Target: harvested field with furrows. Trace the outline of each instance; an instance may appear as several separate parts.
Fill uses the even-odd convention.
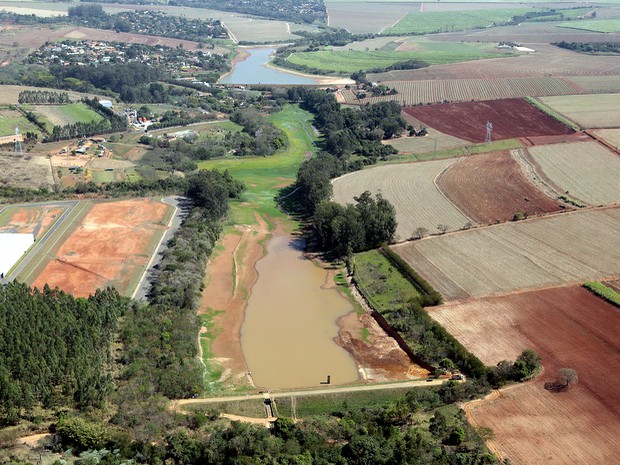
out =
[[[583,210],[517,222],[512,222],[444,235],[393,246],[394,250],[398,253],[436,289],[448,300],[501,294],[520,290],[609,278],[620,275],[620,249],[617,244],[620,233],[620,207],[591,210]]]
[[[376,74],[368,74],[368,80],[373,81],[391,81],[461,79],[499,79],[519,77],[576,76],[620,76],[620,56],[596,56],[577,53],[547,44],[524,44],[537,52],[522,56],[490,59],[435,66],[413,70],[402,70]]]
[[[437,184],[448,198],[471,218],[480,223],[490,223],[511,220],[518,211],[531,216],[560,210],[560,203],[544,194],[528,181],[517,162],[511,157],[509,151],[469,156],[452,165],[438,177]]]
[[[380,97],[372,97],[359,100],[353,91],[349,90],[341,91],[345,102],[349,104],[358,104],[375,103],[388,100],[394,100],[404,105],[411,105],[432,103],[498,99],[531,96],[565,95],[579,93],[576,87],[561,78],[549,77],[532,77],[528,78],[482,79],[461,79],[398,81],[386,81],[381,83],[398,91],[395,95]]]
[[[412,236],[416,228],[425,228],[431,232],[436,232],[439,224],[445,224],[448,230],[460,229],[471,220],[467,217],[445,197],[435,184],[436,177],[459,159],[447,159],[426,162],[379,166],[345,175],[332,181],[335,201],[342,204],[353,203],[353,198],[368,190],[373,194],[380,193],[395,206],[398,225],[396,234],[402,240]]]
[[[544,145],[531,147],[527,149],[537,171],[541,171],[540,175],[548,179],[559,188],[560,193],[567,192],[570,197],[595,206],[620,202],[620,155],[612,152],[602,145],[594,141],[563,144]]]
[[[505,99],[477,102],[467,102],[451,104],[441,104],[426,106],[407,107],[404,111],[427,125],[447,134],[473,142],[485,142],[487,121],[493,123],[492,140],[499,140],[520,137],[566,134],[567,130],[566,126],[539,110],[522,99]]]
[[[564,78],[584,91],[580,93],[607,93],[620,92],[620,75],[609,75],[607,76],[573,76]]]
[[[31,285],[41,288],[47,283],[53,288],[58,287],[79,297],[86,297],[100,287],[113,286],[123,295],[131,295],[158,244],[160,238],[166,228],[164,221],[171,207],[160,202],[149,199],[137,199],[120,201],[95,203],[82,221],[66,239]]]
[[[608,287],[620,293],[620,279],[615,280],[605,281],[604,284]]]
[[[601,129],[594,131],[595,135],[609,144],[609,145],[617,150],[620,150],[620,129]]]
[[[396,23],[411,10],[419,8],[419,4],[406,3],[366,2],[334,2],[326,2],[326,6],[328,15],[328,26],[338,28],[344,28],[354,34],[377,33],[383,29],[391,26]]]
[[[490,444],[513,463],[528,465],[550,464],[554,465],[593,464],[609,463],[609,458],[620,455],[620,357],[620,339],[616,336],[620,330],[620,311],[578,285],[483,299],[446,305],[430,310],[430,314],[471,351],[489,366],[506,359],[513,360],[525,348],[533,349],[541,356],[545,372],[533,381],[509,387],[488,400],[475,401],[464,407],[473,424],[492,428],[495,436]],[[578,382],[567,389],[553,389],[560,368],[570,368],[577,372]]]
[[[613,94],[606,94],[578,95],[568,96],[542,97],[539,99],[546,105],[556,112],[560,113],[584,128],[613,128],[620,127],[620,94]]]
[[[548,44],[561,41],[572,42],[616,42],[620,40],[620,33],[601,33],[586,31],[579,31],[558,27],[559,22],[545,23],[528,22],[514,26],[503,26],[490,28],[482,30],[453,32],[433,35],[434,40],[447,41],[463,41],[467,42],[474,41],[489,42],[508,41],[520,43],[528,47],[534,45],[532,48],[536,49],[541,44]],[[601,14],[601,10],[597,10],[597,15]]]

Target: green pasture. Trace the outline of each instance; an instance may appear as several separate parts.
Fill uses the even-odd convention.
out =
[[[40,135],[41,133],[40,129],[23,116],[15,117],[12,116],[10,117],[3,116],[0,110],[0,136],[7,136],[15,134],[16,127],[18,127],[21,134],[23,135],[27,132],[33,132]]]
[[[313,52],[297,52],[290,55],[287,59],[291,63],[327,71],[352,73],[356,71],[387,67],[396,63],[411,60],[420,60],[433,65],[445,64],[510,55],[494,53],[494,48],[488,44],[456,43],[447,43],[426,41],[418,43],[418,50],[412,51],[400,51],[378,50],[365,51],[353,50],[324,50]]]
[[[272,123],[287,134],[289,146],[271,157],[236,157],[232,156],[220,159],[203,161],[199,163],[199,169],[216,169],[221,171],[228,170],[232,176],[246,184],[247,190],[240,201],[235,201],[231,204],[235,223],[252,224],[256,223],[255,214],[272,218],[287,218],[277,207],[275,198],[281,188],[291,184],[295,181],[298,168],[304,158],[312,154],[315,150],[313,145],[314,135],[311,125],[312,115],[296,106],[289,105],[279,112],[269,117]]]
[[[532,11],[531,8],[494,9],[461,11],[436,11],[422,12],[416,11],[408,14],[392,27],[384,29],[381,33],[393,35],[396,34],[418,34],[456,31],[480,28],[484,28],[497,23],[505,23],[510,21],[513,16],[520,15]]]
[[[620,32],[620,19],[593,19],[589,20],[582,20],[565,22],[558,24],[559,27],[566,28],[596,32],[607,33]]]
[[[68,118],[72,119],[76,122],[81,122],[85,123],[89,122],[94,121],[98,122],[104,119],[102,116],[83,103],[74,103],[56,107],[58,112]]]
[[[379,250],[372,250],[367,252],[356,254],[354,259],[355,277],[358,287],[375,309],[381,313],[392,311],[405,306],[414,298],[420,296],[419,292]]]
[[[613,289],[600,282],[594,281],[584,283],[584,287],[596,295],[597,295],[615,306],[620,307],[620,294]]]

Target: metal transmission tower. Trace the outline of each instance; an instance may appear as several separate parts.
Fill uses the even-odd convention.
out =
[[[15,153],[21,155],[22,153],[21,135],[20,135],[18,126],[15,129]]]
[[[493,126],[491,122],[489,121],[487,121],[486,126],[486,132],[485,143],[490,143],[492,138],[492,132]]]

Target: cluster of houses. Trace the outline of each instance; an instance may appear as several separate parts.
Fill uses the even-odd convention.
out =
[[[66,66],[71,65],[85,66],[90,65],[99,65],[109,63],[137,62],[160,67],[175,72],[197,72],[202,70],[204,61],[212,56],[212,52],[205,50],[179,50],[161,46],[149,46],[101,41],[69,41],[57,43],[47,43],[30,55],[30,63],[44,65],[57,64]]]

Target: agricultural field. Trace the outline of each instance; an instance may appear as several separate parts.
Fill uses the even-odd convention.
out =
[[[368,78],[373,81],[429,80],[437,79],[501,79],[517,77],[541,77],[558,76],[562,77],[583,76],[608,76],[612,79],[620,76],[620,56],[601,56],[581,54],[543,43],[536,43],[531,45],[535,52],[520,56],[480,61],[479,60],[436,66],[414,70],[401,70],[378,74],[369,74]],[[500,36],[491,40],[496,43],[501,40],[508,40]],[[527,44],[530,41],[523,37],[521,40]],[[582,37],[574,39],[578,41],[586,40]],[[445,37],[436,35],[435,39]],[[455,42],[451,37],[449,42]],[[620,40],[620,35],[616,40]]]
[[[0,108],[0,136],[14,135],[15,133],[16,127],[19,127],[20,133],[24,134],[27,132],[33,132],[39,134],[41,133],[40,129],[23,116],[19,111],[6,108]]]
[[[103,117],[86,105],[82,103],[71,103],[73,104],[61,105],[34,105],[34,111],[50,122],[52,126],[63,126],[81,122],[102,121]]]
[[[512,222],[415,241],[392,247],[402,257],[448,300],[501,294],[526,289],[533,289],[585,281],[605,279],[620,274],[620,249],[617,245],[620,234],[620,208],[606,208],[593,210],[583,210],[517,222]]]
[[[570,78],[566,78],[569,82],[575,85],[583,91],[579,93],[607,93],[620,92],[620,75],[613,75],[611,76],[571,76]]]
[[[355,34],[372,33],[378,33],[382,30],[395,24],[405,15],[412,10],[419,9],[419,5],[415,3],[410,3],[400,2],[396,3],[388,2],[328,2],[326,4],[328,16],[328,24],[330,27],[343,28]]]
[[[556,112],[560,113],[584,128],[609,128],[620,127],[620,113],[617,108],[620,108],[620,94],[593,94],[589,95],[559,96],[538,98],[539,100]]]
[[[418,153],[430,153],[456,147],[462,147],[470,144],[470,142],[444,134],[432,128],[427,127],[427,135],[422,137],[403,137],[386,141],[398,150],[399,154]],[[424,126],[419,123],[416,127]]]
[[[353,203],[353,198],[368,190],[374,194],[379,192],[395,206],[398,225],[396,235],[402,241],[412,236],[417,228],[425,228],[430,232],[437,232],[440,224],[447,226],[447,230],[457,230],[472,221],[444,196],[435,183],[436,178],[445,170],[458,161],[458,159],[446,159],[426,162],[379,166],[347,174],[332,181],[334,200],[340,204]]]
[[[492,140],[509,139],[519,137],[553,135],[560,135],[572,131],[558,121],[545,114],[522,99],[506,99],[478,102],[468,102],[425,106],[407,107],[404,111],[427,125],[449,135],[474,142],[485,142],[487,121],[493,123]]]
[[[593,20],[572,21],[558,24],[559,27],[603,33],[609,33],[620,32],[620,20],[616,19],[591,19]]]
[[[420,10],[409,13],[393,26],[382,30],[381,34],[419,34],[443,32],[450,32],[471,29],[482,29],[498,23],[504,23],[510,21],[513,16],[520,15],[532,11],[532,8],[488,9],[460,11],[421,11]]]
[[[437,178],[437,185],[448,198],[471,218],[479,223],[486,224],[511,220],[517,212],[533,216],[560,210],[560,202],[545,195],[529,182],[522,172],[520,166],[511,156],[509,151],[484,154],[473,155],[453,164]]]
[[[384,68],[398,62],[412,60],[419,60],[436,65],[489,58],[514,55],[510,51],[506,52],[497,51],[494,47],[487,44],[469,44],[430,42],[422,42],[416,50],[405,51],[375,50],[364,51],[354,50],[325,50],[310,52],[296,52],[287,57],[288,61],[294,64],[307,66],[325,71],[351,73],[363,69]]]
[[[600,129],[593,132],[597,135],[597,137],[603,140],[611,146],[615,148],[616,150],[620,150],[620,129]]]
[[[620,202],[620,155],[612,152],[602,145],[594,141],[563,144],[558,144],[535,146],[527,149],[535,167],[540,169],[540,176],[550,180],[552,184],[558,187],[559,193],[567,193],[572,198],[591,205],[601,205]]]
[[[10,85],[0,85],[0,105],[14,104],[18,104],[18,97],[20,92],[27,90],[36,91],[34,90],[42,91],[67,92],[71,100],[79,100],[85,97],[93,98],[96,95],[80,93],[72,91],[59,91],[58,89],[24,86]]]
[[[87,296],[99,288],[114,286],[123,295],[131,295],[166,229],[172,207],[151,199],[135,199],[120,201],[91,203],[78,206],[83,215],[53,244],[42,263],[34,265],[34,272],[29,275],[26,282],[41,289],[45,283],[81,297]]]
[[[0,152],[0,185],[37,189],[41,187],[45,187],[49,188],[54,185],[54,180],[50,160],[43,156],[26,154],[19,156],[13,153],[4,153]]]
[[[492,428],[496,435],[490,444],[513,463],[537,465],[543,462],[556,465],[571,465],[577,463],[604,463],[620,454],[620,390],[616,389],[620,381],[619,339],[617,335],[620,330],[620,312],[610,304],[579,286],[570,286],[482,299],[463,303],[449,304],[430,310],[429,314],[487,365],[494,365],[502,360],[513,360],[525,348],[533,349],[541,356],[545,371],[531,382],[510,387],[488,400],[476,401],[464,408],[475,424]],[[564,391],[554,393],[551,389],[560,368],[574,369],[578,376],[578,383]]]
[[[454,79],[432,80],[394,81],[384,81],[383,84],[398,91],[395,95],[379,97],[369,97],[359,100],[352,90],[341,90],[343,100],[348,104],[358,104],[375,103],[388,100],[394,100],[404,105],[410,105],[449,102],[455,102],[477,100],[487,100],[536,96],[565,95],[578,93],[575,87],[560,78],[550,77],[529,77],[524,78],[488,79]],[[390,72],[381,75],[389,76]]]

